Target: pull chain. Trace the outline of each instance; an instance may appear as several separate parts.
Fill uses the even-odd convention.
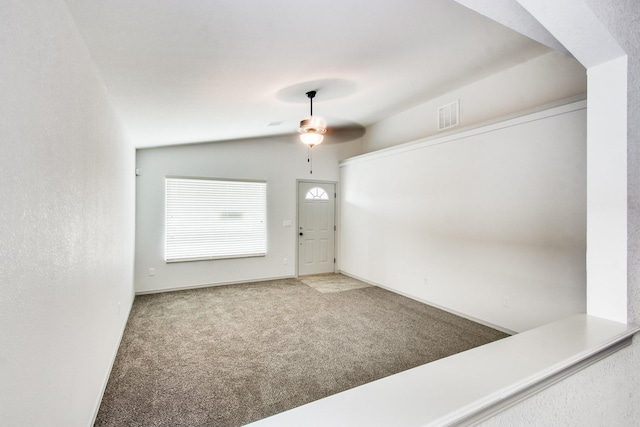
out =
[[[308,146],[308,161],[310,168],[310,174],[312,174],[312,167],[313,167],[311,146]]]

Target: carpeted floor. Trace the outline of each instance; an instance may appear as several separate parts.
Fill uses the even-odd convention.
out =
[[[95,426],[239,426],[383,377],[505,337],[503,333],[376,287],[340,275],[330,276],[301,279],[291,279],[137,296],[116,359],[97,417]]]

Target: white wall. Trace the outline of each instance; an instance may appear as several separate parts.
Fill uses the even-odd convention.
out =
[[[588,218],[587,225],[587,312],[591,315],[598,316],[623,323],[627,322],[627,151],[626,95],[627,58],[624,56],[589,68],[588,148],[587,205]]]
[[[553,51],[438,97],[370,126],[363,139],[363,151],[368,152],[437,134],[437,111],[439,107],[460,100],[460,127],[466,127],[522,111],[532,109],[561,100],[586,93],[587,89],[587,79],[584,67],[574,59]]]
[[[297,240],[296,225],[296,179],[311,180],[339,181],[338,161],[361,152],[361,140],[338,144],[323,144],[313,148],[313,174],[309,173],[306,147],[294,137],[265,138],[137,150],[137,165],[141,174],[137,179],[137,201],[135,283],[137,292],[146,292],[294,276],[296,272]],[[164,260],[164,180],[167,175],[259,180],[267,181],[268,254],[264,257],[173,263],[167,264]],[[282,226],[285,220],[293,221],[291,227]],[[155,268],[155,276],[149,276],[149,268]]]
[[[358,157],[342,163],[342,244],[341,271],[411,296],[509,330],[522,331],[577,313],[585,313],[586,187],[586,109],[584,101],[447,137],[435,138]]]
[[[8,426],[86,426],[92,423],[133,298],[134,154],[110,105],[107,94],[64,3],[58,0],[2,1],[0,17],[0,139],[2,146],[0,158],[0,337],[0,424]]]

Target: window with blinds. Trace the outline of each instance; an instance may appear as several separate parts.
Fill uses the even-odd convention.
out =
[[[266,182],[259,182],[166,177],[166,230],[165,261],[172,262],[243,257],[266,256]]]

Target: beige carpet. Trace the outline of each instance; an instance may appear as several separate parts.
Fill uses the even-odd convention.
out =
[[[322,274],[303,276],[298,277],[300,281],[318,291],[323,293],[338,292],[361,288],[370,287],[371,285],[356,279],[340,274],[328,273],[330,274]]]
[[[374,286],[369,286],[337,292],[320,292],[295,278],[257,283],[215,287],[140,296],[136,297],[96,421],[95,426],[239,426],[404,370],[502,338],[505,334]]]

